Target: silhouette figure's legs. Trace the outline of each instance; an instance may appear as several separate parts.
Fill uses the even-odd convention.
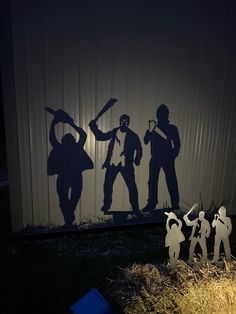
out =
[[[59,204],[64,218],[65,224],[70,223],[70,218],[69,211],[70,213],[69,206],[70,201],[68,197],[68,194],[70,186],[64,176],[62,176],[58,175],[57,180],[57,191],[59,198]]]
[[[75,217],[74,213],[76,209],[78,202],[81,196],[82,188],[82,173],[78,174],[77,174],[75,179],[74,179],[72,184],[71,185],[71,194],[69,206],[69,213],[71,222],[72,224],[75,219]]]
[[[119,167],[117,166],[115,166],[111,165],[113,166],[108,166],[106,170],[104,185],[104,203],[101,209],[101,210],[105,212],[106,211],[110,208],[112,201],[113,185],[116,177],[119,171]]]
[[[207,259],[207,251],[206,238],[202,238],[204,239],[199,239],[199,244],[202,250],[202,258],[205,262]]]
[[[220,246],[221,241],[221,237],[215,236],[214,252],[214,254],[213,261],[217,261],[219,260]]]
[[[193,260],[194,253],[196,245],[198,241],[198,240],[197,238],[193,238],[190,243],[189,254],[189,262],[192,262]]]
[[[180,250],[180,246],[179,243],[176,244],[169,247],[169,252],[170,262],[172,270],[174,270],[176,267],[177,261],[179,257]]]
[[[166,180],[167,185],[171,200],[172,208],[173,210],[179,208],[179,195],[177,178],[175,169],[174,160],[170,160],[170,161],[164,163],[163,165],[163,169],[165,174]]]
[[[158,180],[161,167],[161,163],[153,158],[152,157],[149,163],[149,172],[148,191],[149,195],[147,208],[148,207],[151,207],[149,208],[154,209],[155,208],[157,203],[158,203],[158,193],[157,189],[158,185]]]
[[[138,192],[137,187],[135,181],[135,176],[134,169],[133,165],[129,165],[131,166],[120,167],[120,171],[128,188],[129,194],[129,200],[133,210],[139,210],[138,196]]]
[[[222,240],[224,245],[224,247],[226,258],[228,261],[231,259],[231,250],[230,246],[229,237],[228,237],[226,238],[225,238]]]
[[[75,179],[74,177],[71,183],[71,177],[70,179],[59,175],[57,179],[57,192],[59,197],[60,207],[64,218],[65,224],[73,224],[75,217],[74,213],[78,202],[80,198],[82,189],[82,173],[78,174],[77,172]],[[71,194],[69,198],[69,190],[71,187]]]

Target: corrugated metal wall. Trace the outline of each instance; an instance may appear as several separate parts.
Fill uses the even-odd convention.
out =
[[[62,108],[74,118],[75,123],[82,127],[88,135],[85,149],[94,162],[96,168],[83,172],[84,186],[76,212],[76,223],[90,219],[94,222],[103,215],[100,210],[103,199],[103,184],[105,171],[101,169],[106,156],[108,142],[97,142],[87,125],[110,97],[118,98],[118,102],[98,122],[100,128],[105,131],[110,130],[118,125],[120,115],[125,113],[131,116],[130,128],[140,136],[143,148],[143,157],[141,165],[135,170],[141,208],[145,206],[147,199],[148,164],[150,159],[150,147],[143,144],[143,137],[148,126],[148,120],[155,119],[156,107],[163,102],[170,108],[170,121],[178,127],[182,144],[180,154],[176,161],[176,166],[181,200],[191,204],[199,200],[199,193],[202,193],[204,205],[208,207],[213,199],[218,203],[225,198],[230,198],[228,209],[229,214],[235,214],[236,202],[235,190],[236,180],[235,156],[236,152],[236,125],[234,121],[236,111],[235,50],[235,23],[229,7],[210,7],[175,1],[91,1],[66,0],[35,1],[27,0],[21,1],[11,0],[12,31],[17,121],[17,130],[14,135],[18,137],[22,204],[12,210],[23,210],[23,227],[27,225],[63,225],[63,219],[58,203],[55,176],[47,176],[47,159],[51,148],[48,138],[49,129],[52,117],[45,110],[45,105],[54,109]],[[114,186],[112,209],[126,210],[130,207],[127,190],[122,178],[118,177]],[[170,202],[164,178],[162,173],[159,186],[159,203]],[[57,128],[58,139],[70,130],[66,127],[61,126]],[[19,224],[13,220],[13,230],[19,229]]]

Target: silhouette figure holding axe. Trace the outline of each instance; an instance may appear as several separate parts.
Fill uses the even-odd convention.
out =
[[[104,187],[104,203],[101,209],[104,213],[110,209],[112,201],[113,185],[117,175],[120,172],[128,188],[130,203],[134,212],[140,213],[139,209],[138,194],[137,187],[135,181],[134,163],[137,167],[139,165],[142,157],[142,146],[139,137],[129,128],[130,118],[128,115],[121,115],[119,120],[120,126],[115,128],[110,131],[106,132],[99,131],[97,124],[98,119],[110,108],[111,108],[118,99],[110,99],[105,105],[94,120],[92,120],[89,124],[91,130],[98,141],[110,141],[106,158],[102,168],[106,168]]]

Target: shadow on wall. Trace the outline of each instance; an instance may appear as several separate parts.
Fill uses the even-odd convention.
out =
[[[149,128],[146,132],[144,138],[144,142],[146,145],[150,142],[151,150],[151,158],[149,164],[148,198],[148,202],[146,206],[143,210],[147,211],[155,209],[158,202],[158,197],[157,193],[158,189],[158,181],[161,168],[163,169],[165,176],[168,189],[170,195],[172,210],[179,210],[179,194],[177,178],[175,168],[175,160],[179,153],[180,147],[180,140],[178,131],[177,127],[169,123],[169,110],[166,105],[162,104],[157,109],[156,116],[157,122],[153,120],[149,121]]]
[[[48,158],[48,165],[47,169],[48,175],[57,175],[57,190],[60,208],[64,218],[65,226],[71,227],[75,219],[75,209],[80,198],[83,187],[83,181],[82,172],[88,169],[92,169],[94,166],[92,161],[83,148],[85,144],[87,136],[83,129],[75,125],[72,118],[64,111],[60,109],[56,111],[46,107],[46,110],[54,115],[51,125],[49,137],[50,142],[53,148]],[[73,127],[80,137],[77,143],[72,134],[68,133],[63,136],[60,143],[57,139],[55,133],[55,125],[59,123],[66,123]]]
[[[133,212],[140,216],[137,186],[135,180],[135,172],[134,165],[139,167],[142,156],[142,149],[141,142],[137,134],[132,131],[129,127],[130,117],[125,114],[121,115],[119,121],[119,126],[107,132],[103,132],[98,128],[97,123],[99,117],[109,109],[116,101],[116,99],[110,99],[101,110],[96,118],[89,123],[90,128],[97,141],[109,141],[108,149],[106,159],[102,167],[106,169],[104,185],[104,198],[103,205],[101,209],[106,214],[110,208],[112,203],[113,185],[118,173],[121,174],[127,186],[129,193],[129,199]],[[119,215],[118,211],[115,215]]]
[[[141,211],[139,207],[139,199],[135,176],[135,167],[139,166],[143,155],[141,142],[138,135],[129,128],[130,118],[127,114],[120,115],[118,126],[106,132],[101,131],[98,126],[98,120],[103,115],[118,101],[112,97],[103,107],[95,118],[88,124],[97,141],[109,141],[106,158],[102,167],[106,169],[103,187],[104,197],[101,211],[106,215],[112,216],[115,224],[122,224],[127,221],[129,215],[142,219],[143,213],[155,210],[158,202],[158,197],[157,193],[160,170],[162,168],[165,174],[167,186],[170,194],[172,210],[179,210],[179,197],[178,184],[175,169],[175,160],[179,153],[180,147],[180,141],[177,127],[169,123],[169,111],[167,106],[163,104],[158,107],[156,114],[157,121],[149,121],[149,128],[146,132],[144,139],[145,145],[150,143],[151,151],[151,157],[149,165],[148,200],[146,207]],[[57,175],[57,190],[60,208],[64,218],[65,227],[72,227],[75,219],[75,211],[83,189],[83,181],[82,172],[86,170],[94,168],[93,162],[83,148],[86,141],[87,135],[82,128],[74,124],[73,120],[66,112],[61,109],[55,111],[49,108],[45,109],[54,116],[51,125],[49,137],[52,148],[48,158],[48,175]],[[112,203],[113,186],[119,172],[122,176],[128,188],[131,211],[110,211]],[[58,141],[55,134],[55,127],[58,123],[69,124],[79,135],[79,140],[77,143],[72,134],[68,133],[62,137],[61,142]]]

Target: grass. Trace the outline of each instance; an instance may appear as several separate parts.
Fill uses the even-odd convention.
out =
[[[236,297],[236,261],[225,262],[222,268],[217,267],[209,262],[198,266],[192,267],[188,266],[184,261],[178,261],[176,276],[169,276],[170,265],[160,264],[155,266],[151,265],[139,265],[135,264],[122,270],[118,279],[111,282],[112,287],[111,291],[111,295],[120,306],[120,312],[127,314],[137,314],[154,313],[168,314],[177,313],[181,314],[236,313],[236,307],[235,303]]]

